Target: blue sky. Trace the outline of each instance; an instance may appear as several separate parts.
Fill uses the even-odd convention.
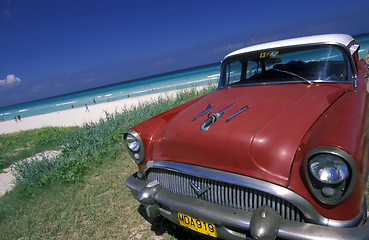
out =
[[[238,0],[234,1],[200,0],[133,1],[113,0],[98,1],[90,0],[0,0],[0,107],[101,86],[138,78],[221,61],[225,54],[233,50],[253,44],[293,37],[326,33],[338,33],[357,34],[369,32],[368,21],[369,0],[347,1],[332,0],[288,1],[254,1]]]

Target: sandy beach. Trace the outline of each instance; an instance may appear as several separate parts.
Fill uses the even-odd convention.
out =
[[[56,127],[81,126],[86,123],[99,121],[101,118],[105,118],[106,113],[113,113],[120,112],[124,109],[128,109],[141,103],[156,101],[160,97],[166,98],[169,97],[173,97],[177,94],[179,90],[170,91],[146,95],[142,96],[119,100],[96,104],[88,105],[88,111],[83,107],[67,110],[23,118],[19,121],[11,120],[3,122],[0,122],[0,134],[11,133],[26,130],[48,127]],[[197,90],[201,89],[203,87],[198,87]]]

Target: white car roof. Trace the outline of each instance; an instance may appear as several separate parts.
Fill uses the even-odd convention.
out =
[[[291,46],[305,45],[314,44],[338,44],[342,45],[347,46],[354,40],[350,35],[342,34],[327,34],[323,35],[319,35],[303,37],[289,39],[271,42],[255,45],[243,48],[230,53],[225,58],[244,53],[257,51],[265,49],[270,49]]]

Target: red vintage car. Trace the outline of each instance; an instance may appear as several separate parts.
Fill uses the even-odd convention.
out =
[[[143,204],[149,217],[163,216],[177,224],[210,236],[226,239],[369,239],[369,230],[365,198],[368,170],[368,90],[365,61],[358,59],[359,46],[351,36],[340,34],[330,34],[291,39],[256,45],[241,49],[226,56],[222,62],[218,88],[213,92],[163,113],[133,127],[124,134],[124,141],[132,158],[139,170],[126,180],[126,184],[136,199]]]

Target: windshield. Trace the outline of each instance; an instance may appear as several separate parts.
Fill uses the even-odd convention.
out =
[[[300,47],[287,48],[247,53],[229,58],[223,63],[221,72],[220,87],[235,85],[252,84],[263,84],[287,82],[298,82],[310,84],[317,81],[324,82],[351,82],[353,75],[351,70],[350,63],[345,52],[340,47],[332,45],[324,45],[326,46]]]

